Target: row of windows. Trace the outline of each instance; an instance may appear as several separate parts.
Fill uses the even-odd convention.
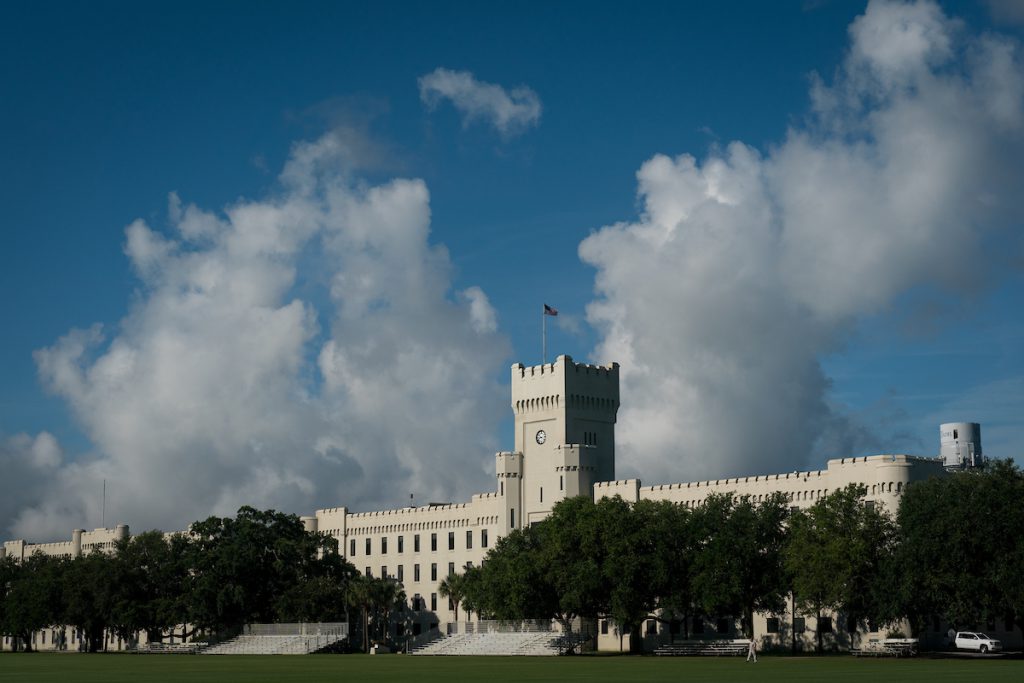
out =
[[[499,521],[497,516],[477,516],[475,524],[469,518],[453,520],[438,520],[434,521],[359,527],[353,527],[349,529],[349,534],[359,535],[421,530],[436,529],[451,527],[465,527],[471,525],[495,524]],[[334,530],[336,536],[340,534],[340,530]]]
[[[386,535],[379,538],[379,550],[382,555],[389,554],[389,539]],[[465,530],[465,549],[472,550],[474,543],[474,535],[473,530]],[[487,548],[489,543],[488,528],[480,529],[480,548]],[[456,550],[456,531],[448,532],[447,544],[448,550]],[[399,535],[396,539],[396,551],[399,555],[405,552],[405,536]],[[364,540],[364,555],[373,555],[373,539],[367,536]],[[430,533],[430,552],[438,552],[438,533]],[[421,553],[421,535],[416,533],[413,537],[413,553]],[[353,537],[349,542],[349,556],[354,557],[357,553],[357,540]]]
[[[400,583],[405,581],[404,568],[405,565],[398,565],[395,575],[389,574],[387,565],[381,565],[379,578],[394,578]],[[413,564],[413,575],[412,579],[413,583],[417,583],[421,581],[421,564]],[[430,568],[430,581],[434,582],[438,581],[438,563],[431,563]],[[447,577],[455,574],[456,569],[454,561],[447,564]],[[373,577],[372,567],[366,566],[364,570],[365,577]],[[464,569],[470,569],[473,565],[471,561],[467,561],[464,566]]]
[[[691,624],[691,633],[699,635],[704,634],[709,626],[714,626],[713,632],[719,634],[730,634],[736,626],[734,620],[726,618],[719,618],[713,624],[702,617],[693,617]],[[766,622],[766,632],[772,634],[781,633],[781,620],[777,617],[767,617]],[[818,628],[821,633],[832,633],[834,629],[832,618],[827,616],[823,616],[818,619]],[[792,633],[802,634],[807,631],[805,617],[795,617],[793,623]],[[683,621],[674,619],[667,623],[668,631],[673,635],[681,634]],[[645,631],[646,635],[656,635],[658,631],[658,621],[654,619],[647,619]],[[609,620],[601,620],[601,633],[605,635],[609,633]]]
[[[826,489],[798,491],[785,493],[789,501],[807,501],[816,500],[828,495],[830,489]],[[875,495],[882,493],[901,493],[909,485],[902,482],[884,482],[880,484],[871,485],[870,494]],[[703,502],[704,498],[692,500],[682,501],[683,506],[691,509],[699,507]],[[750,496],[753,502],[759,503],[769,499],[772,494],[758,494]],[[733,496],[737,503],[741,496],[738,494]]]

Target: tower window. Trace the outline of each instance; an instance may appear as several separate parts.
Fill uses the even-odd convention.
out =
[[[564,475],[560,475],[560,491],[564,490]]]
[[[539,502],[543,502],[543,487],[540,487],[539,492]]]

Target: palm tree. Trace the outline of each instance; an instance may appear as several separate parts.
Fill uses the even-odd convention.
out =
[[[402,585],[396,579],[388,577],[374,580],[372,593],[375,612],[379,610],[381,619],[375,621],[376,630],[379,638],[383,629],[385,640],[389,638],[390,632],[391,613],[397,609],[404,607],[406,600],[406,594]]]
[[[373,579],[362,575],[357,575],[348,582],[346,594],[346,599],[349,605],[360,609],[362,618],[362,649],[364,653],[369,651],[368,625],[369,621],[369,611],[374,603]]]
[[[438,588],[438,592],[442,597],[449,598],[453,604],[455,617],[455,621],[458,622],[458,613],[459,605],[464,595],[465,581],[465,575],[461,575],[452,573],[441,582]]]

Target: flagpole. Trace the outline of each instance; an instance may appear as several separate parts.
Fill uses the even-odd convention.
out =
[[[542,307],[542,364],[546,364],[546,318],[547,316],[546,311]]]

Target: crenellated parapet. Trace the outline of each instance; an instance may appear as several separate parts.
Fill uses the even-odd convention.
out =
[[[602,366],[574,362],[571,356],[561,355],[552,363],[526,367],[520,363],[512,365],[512,408],[516,415],[566,409],[603,411],[614,415],[619,405],[619,367],[617,363]]]

